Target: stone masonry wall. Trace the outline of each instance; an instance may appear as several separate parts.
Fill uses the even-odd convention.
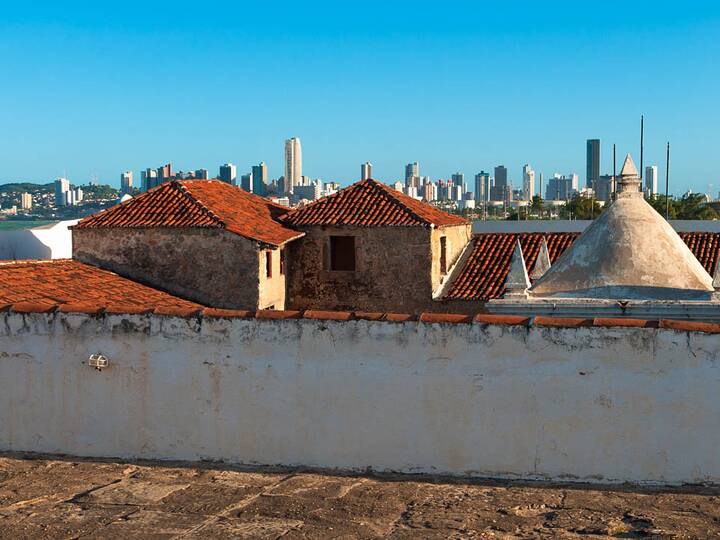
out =
[[[209,306],[232,309],[258,309],[259,267],[264,268],[264,261],[253,241],[219,229],[118,228],[114,229],[73,229],[73,257],[77,260],[113,271],[120,275],[133,279],[190,300]]]
[[[431,310],[432,301],[430,229],[419,227],[349,227],[310,227],[303,229],[307,235],[291,244],[289,252],[290,270],[288,277],[288,307],[292,309],[318,309],[364,311],[383,311],[413,313]],[[354,235],[356,239],[356,272],[331,271],[326,269],[324,246],[328,245],[330,235]]]

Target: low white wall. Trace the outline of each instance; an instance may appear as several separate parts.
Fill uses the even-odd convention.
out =
[[[68,220],[28,229],[0,231],[0,260],[23,260],[36,259],[40,260],[49,259],[72,258],[72,243],[71,232],[68,227],[75,224],[80,220]]]
[[[207,459],[249,464],[275,464],[413,472],[611,482],[718,482],[720,478],[720,340],[717,335],[637,328],[556,328],[318,320],[192,319],[152,316],[27,315],[0,313],[0,449],[105,456],[198,460]],[[101,372],[87,366],[88,356],[97,351],[109,356],[111,366]]]

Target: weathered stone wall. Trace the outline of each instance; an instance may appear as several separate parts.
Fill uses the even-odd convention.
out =
[[[300,465],[358,470],[375,470],[608,482],[720,482],[720,396],[718,392],[720,343],[716,334],[649,328],[557,327],[369,321],[222,319],[133,315],[35,314],[4,312],[0,314],[0,449],[130,458],[221,460],[234,463]],[[109,357],[109,367],[101,371],[88,367],[88,355],[99,352]]]
[[[431,236],[432,255],[431,274],[433,291],[437,290],[448,276],[450,271],[457,260],[472,237],[471,229],[471,225],[452,226],[436,229],[432,229]],[[440,238],[445,236],[446,240],[447,273],[441,273],[440,254]]]
[[[258,309],[259,269],[264,267],[264,256],[252,241],[220,229],[118,228],[114,229],[73,229],[73,258],[113,271],[120,275],[151,285],[187,299],[214,307],[233,309]]]
[[[429,229],[421,227],[310,227],[305,229],[306,235],[291,245],[288,254],[291,262],[288,280],[288,307],[292,309],[309,309],[383,311],[406,313],[418,313],[424,311],[433,311],[433,273],[439,274],[439,241]],[[328,244],[330,235],[353,234],[356,238],[356,272],[343,272],[327,270],[323,248]],[[461,229],[447,233],[450,240],[448,254],[449,263],[456,258],[455,251],[465,230],[469,239],[469,226],[442,229]]]

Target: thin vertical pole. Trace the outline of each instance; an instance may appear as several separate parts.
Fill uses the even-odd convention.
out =
[[[644,149],[644,115],[641,115],[641,122],[640,145],[640,181],[641,179],[640,188],[642,192],[643,187],[642,183],[644,171],[643,165]]]
[[[612,188],[612,199],[614,200],[616,193],[616,146],[617,145],[613,144],[613,167]]]
[[[668,141],[667,145],[666,156],[666,183],[665,190],[666,204],[666,208],[665,217],[669,222],[669,177],[670,155],[670,144]]]

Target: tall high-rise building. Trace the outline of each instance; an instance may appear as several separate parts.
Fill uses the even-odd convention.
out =
[[[32,196],[30,193],[24,192],[21,195],[21,208],[25,210],[29,210],[32,209]]]
[[[594,188],[596,183],[599,179],[600,173],[600,139],[587,139],[586,168],[586,187]]]
[[[157,178],[160,180],[165,180],[169,179],[173,176],[172,163],[168,163],[157,169]],[[158,182],[161,183],[163,182]]]
[[[574,196],[579,190],[578,179],[578,175],[574,173],[567,175],[563,175],[556,173],[548,181],[546,191],[546,200],[568,200]]]
[[[252,177],[253,179],[252,192],[263,197],[267,194],[268,186],[268,177],[267,166],[264,161],[259,164],[252,166]]]
[[[645,192],[647,196],[652,196],[658,194],[658,167],[655,165],[645,167]]]
[[[148,168],[146,170],[141,172],[141,190],[144,192],[155,187],[160,183],[158,180],[158,174],[156,169]]]
[[[542,199],[543,196],[544,178],[542,171],[539,175],[539,180],[538,193]]]
[[[285,193],[289,194],[294,192],[294,185],[302,185],[302,155],[300,138],[294,137],[285,141]]]
[[[494,184],[491,190],[491,196],[490,200],[495,201],[509,201],[511,198],[512,187],[509,185],[507,175],[507,168],[503,165],[499,165],[494,168]]]
[[[464,183],[464,173],[460,172],[455,172],[457,173],[452,174],[451,178],[453,182],[454,185],[463,185]]]
[[[371,179],[372,177],[372,165],[370,162],[366,162],[361,165],[361,180]]]
[[[532,198],[535,194],[535,171],[531,168],[529,164],[525,164],[522,169],[523,180],[522,189],[522,199],[528,201],[532,200]]]
[[[490,176],[488,172],[482,171],[475,175],[475,200],[478,202],[486,202],[490,200],[490,191],[491,187]]]
[[[202,168],[194,171],[194,178],[200,180],[208,180],[209,178],[209,171],[206,169]]]
[[[413,186],[418,187],[420,182],[419,167],[419,162],[414,162],[406,165],[405,170],[405,184],[406,188]]]
[[[66,194],[70,191],[70,187],[69,180],[62,177],[58,177],[54,183],[55,199],[55,206],[58,207],[67,205],[68,201]]]
[[[252,173],[242,174],[240,185],[242,189],[248,192],[253,192],[253,183],[254,178]]]
[[[237,166],[231,163],[227,163],[220,166],[219,171],[219,179],[225,182],[230,184],[235,185],[237,181]]]
[[[120,181],[121,187],[121,195],[128,194],[132,191],[133,183],[133,171],[126,171],[121,173],[121,177]]]

